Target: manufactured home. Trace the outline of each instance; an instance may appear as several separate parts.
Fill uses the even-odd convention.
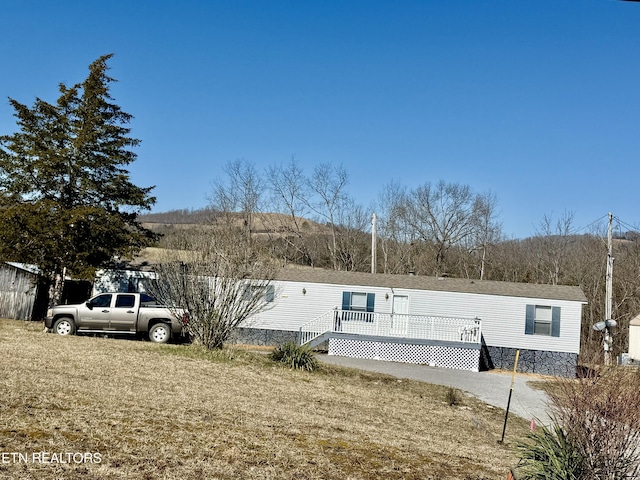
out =
[[[580,348],[580,333],[582,310],[587,298],[579,287],[417,276],[329,271],[314,269],[282,269],[273,282],[273,290],[267,294],[265,309],[245,322],[235,341],[257,344],[277,344],[289,339],[312,345],[325,341],[329,354],[415,363],[477,371],[491,368],[512,369],[516,351],[520,351],[517,371],[558,375],[574,375]]]
[[[580,331],[583,305],[588,302],[580,287],[417,276],[333,271],[329,270],[285,268],[280,270],[265,292],[265,306],[261,312],[247,319],[235,333],[232,342],[259,345],[275,345],[290,341],[313,346],[325,344],[328,354],[422,364],[475,371],[490,369],[512,369],[517,350],[519,354],[518,372],[574,376],[580,347]],[[144,291],[146,282],[155,276],[152,272],[120,271],[103,271],[94,285],[94,293],[102,291]]]

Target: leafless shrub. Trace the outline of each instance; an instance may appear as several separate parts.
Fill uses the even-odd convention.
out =
[[[581,457],[585,459],[586,464],[587,478],[611,479],[636,478],[640,471],[640,403],[637,398],[640,387],[640,372],[634,369],[613,367],[589,372],[581,379],[558,379],[556,388],[550,389],[551,409],[555,418],[562,427]]]
[[[272,264],[259,256],[251,247],[242,232],[230,229],[218,231],[215,235],[204,232],[190,236],[185,250],[165,250],[165,257],[156,268],[158,276],[149,286],[149,291],[159,300],[172,308],[185,308],[190,318],[185,328],[195,341],[209,349],[220,349],[231,333],[238,325],[254,314],[267,307],[268,297],[274,293],[271,283],[275,271]]]

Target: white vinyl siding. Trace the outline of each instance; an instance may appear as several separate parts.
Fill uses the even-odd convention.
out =
[[[285,281],[275,281],[276,301],[270,304],[266,309],[243,324],[247,327],[296,331],[304,324],[334,309],[342,309],[343,292],[375,293],[374,312],[392,313],[393,295],[406,295],[410,300],[409,314],[449,317],[478,318],[482,321],[482,331],[485,342],[489,346],[578,353],[580,348],[580,329],[582,309],[582,302],[570,300],[548,300],[536,298],[422,290],[380,287]],[[540,305],[558,308],[562,313],[562,336],[527,335],[524,328],[526,305]]]
[[[384,296],[389,290],[388,288],[376,287],[361,287],[349,285],[317,284],[302,282],[280,281],[274,281],[275,302],[267,304],[267,308],[243,322],[243,327],[296,331],[304,324],[334,309],[343,309],[344,293],[365,293],[371,303],[371,311],[386,313],[391,313],[391,297],[387,301]]]

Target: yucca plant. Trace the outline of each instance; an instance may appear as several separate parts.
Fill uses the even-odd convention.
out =
[[[293,342],[287,342],[273,349],[271,357],[274,361],[282,363],[292,369],[297,369],[309,371],[313,371],[319,368],[320,365],[313,352],[306,346],[301,346],[297,345]]]
[[[567,434],[560,424],[555,421],[549,428],[543,426],[528,435],[528,442],[519,444],[518,446],[520,461],[518,472],[518,479],[541,480],[581,480],[586,479],[587,466],[585,459],[580,453],[575,443]]]

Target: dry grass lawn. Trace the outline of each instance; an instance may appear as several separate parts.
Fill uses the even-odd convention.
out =
[[[193,346],[175,345],[159,346],[143,341],[82,336],[66,338],[43,333],[41,324],[0,319],[0,478],[14,479],[339,479],[506,479],[509,468],[517,463],[513,446],[527,434],[527,422],[511,417],[505,445],[498,444],[505,412],[464,396],[462,405],[449,406],[446,388],[412,381],[402,381],[386,376],[326,366],[319,372],[291,371],[271,362],[266,355],[235,349],[213,354]]]

